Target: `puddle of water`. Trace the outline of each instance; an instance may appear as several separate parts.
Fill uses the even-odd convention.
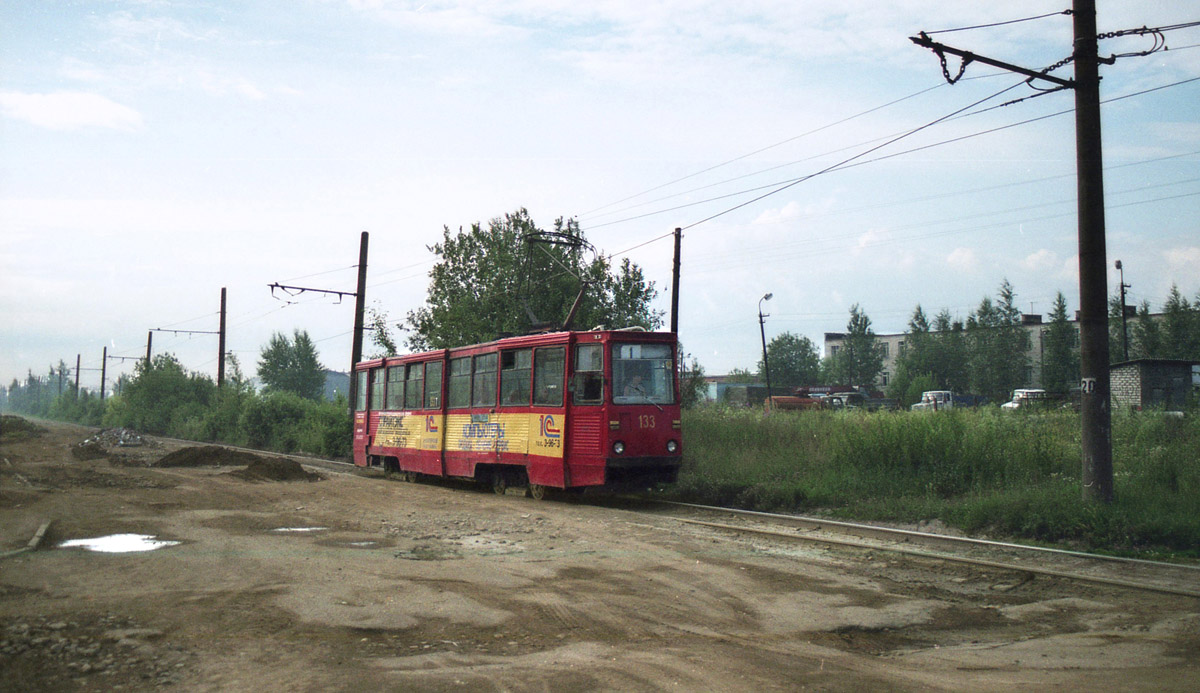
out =
[[[116,534],[107,536],[85,539],[67,540],[59,544],[59,548],[68,548],[77,547],[96,552],[113,553],[142,552],[181,544],[179,541],[158,540],[153,535],[131,534]]]
[[[348,543],[348,545],[358,547],[371,547],[376,546],[377,542],[373,541],[354,541]]]
[[[270,530],[274,532],[286,533],[292,533],[313,532],[326,530],[329,528],[323,527],[281,527]]]

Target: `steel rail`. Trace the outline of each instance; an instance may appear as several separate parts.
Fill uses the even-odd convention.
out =
[[[741,525],[731,525],[684,518],[672,518],[683,523],[736,532],[750,533],[801,541],[882,551],[935,560],[962,563],[967,565],[1042,575],[1077,581],[1200,599],[1200,591],[1156,585],[1048,569],[959,556],[922,551],[899,547],[865,543],[830,537],[807,536]]]
[[[1052,555],[1058,555],[1107,562],[1186,570],[1200,572],[1200,565],[1193,565],[1107,555],[1063,549],[940,534],[803,516],[745,510],[671,501],[655,500],[651,502],[672,506],[683,507],[719,513],[768,519],[814,530],[830,527],[849,534],[861,536],[874,536],[887,539],[912,539],[927,543],[942,543],[959,546],[972,546],[1034,552]]]

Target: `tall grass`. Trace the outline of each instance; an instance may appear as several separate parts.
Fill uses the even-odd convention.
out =
[[[760,510],[821,511],[844,517],[899,521],[940,520],[973,532],[1128,549],[1153,547],[1200,554],[1200,420],[1170,418],[1157,413],[1118,414],[1114,419],[1115,502],[1106,506],[1083,502],[1080,484],[1081,458],[1078,414],[1069,411],[1007,412],[995,409],[884,413],[846,412],[785,412],[766,417],[756,411],[703,408],[685,413],[685,466],[673,494],[686,499]]]

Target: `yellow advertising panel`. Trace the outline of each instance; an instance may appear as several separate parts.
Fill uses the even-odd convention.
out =
[[[444,443],[446,451],[501,452],[562,458],[566,415],[558,413],[493,413],[489,414],[451,414],[443,418],[440,414],[381,414],[373,444],[382,447],[437,451]]]
[[[381,447],[402,448],[437,451],[441,449],[442,441],[442,418],[440,414],[381,414],[373,444]]]

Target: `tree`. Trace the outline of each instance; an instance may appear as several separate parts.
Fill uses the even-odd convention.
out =
[[[1148,301],[1143,301],[1139,306],[1136,322],[1131,327],[1131,358],[1161,358],[1164,352],[1163,335],[1159,322],[1151,316],[1150,305]]]
[[[969,368],[968,359],[969,349],[964,322],[953,319],[948,309],[944,309],[935,316],[933,340],[935,345],[932,359],[933,367],[932,374],[936,383],[940,388],[963,392],[969,389]]]
[[[366,328],[370,331],[371,341],[377,349],[369,358],[381,358],[398,354],[398,347],[391,333],[388,312],[373,306],[367,309]]]
[[[774,385],[790,388],[805,385],[813,385],[819,383],[820,373],[820,359],[817,347],[807,336],[799,336],[786,332],[771,340],[767,347],[767,356]],[[758,367],[759,376],[765,380],[764,363],[760,360]]]
[[[681,352],[680,362],[685,365],[680,380],[680,388],[681,406],[685,408],[692,408],[705,400],[705,372],[697,359]]]
[[[323,366],[318,361],[315,346],[306,331],[296,329],[291,340],[284,334],[277,332],[273,334],[268,345],[262,349],[258,367],[258,374],[268,392],[290,392],[307,399],[321,399],[325,379]]]
[[[208,406],[216,390],[215,384],[207,376],[186,371],[180,362],[171,354],[160,354],[154,356],[149,368],[144,361],[139,361],[135,368],[135,376],[129,382],[121,396],[123,403],[119,425],[132,427],[145,432],[163,434],[169,431],[172,420],[182,412]]]
[[[1195,330],[1192,325],[1196,318],[1188,299],[1179,292],[1177,286],[1173,284],[1163,308],[1163,322],[1162,326],[1163,348],[1162,358],[1189,360],[1197,357],[1200,347],[1194,341]]]
[[[975,312],[968,320],[967,329],[970,347],[969,364],[971,390],[995,400],[1006,400],[1012,389],[1025,385],[1028,380],[1028,361],[1029,335],[1021,326],[1021,314],[1015,303],[1015,294],[1010,283],[1004,279],[998,292],[997,301],[993,303],[989,297],[984,298]]]
[[[1078,332],[1069,322],[1065,297],[1061,291],[1057,293],[1050,317],[1049,327],[1045,330],[1043,339],[1042,378],[1043,387],[1050,392],[1067,393],[1080,376],[1080,362]]]
[[[521,334],[562,324],[579,298],[573,321],[574,325],[655,328],[661,325],[662,312],[651,310],[650,303],[658,295],[653,282],[647,282],[639,266],[625,259],[615,271],[602,254],[585,263],[583,248],[590,248],[576,220],[557,219],[551,235],[538,228],[525,209],[491,220],[486,228],[477,223],[454,235],[445,227],[442,241],[429,249],[441,258],[432,270],[426,305],[407,314],[408,346],[419,351],[488,341],[505,334]],[[552,244],[535,241],[550,236],[569,242]]]
[[[884,357],[882,347],[877,341],[871,327],[871,321],[857,303],[851,307],[847,330],[839,352],[832,357],[830,367],[835,380],[851,385],[872,385],[882,370]]]

